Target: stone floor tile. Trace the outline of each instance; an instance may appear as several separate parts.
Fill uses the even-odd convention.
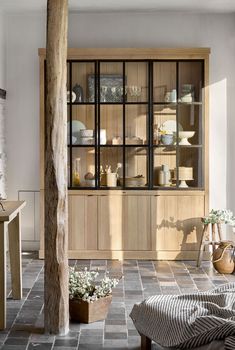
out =
[[[127,333],[125,332],[105,332],[104,337],[105,340],[112,339],[127,339]]]
[[[53,350],[77,350],[77,347],[73,347],[69,346],[70,347],[65,346],[61,347],[62,346],[53,346]]]
[[[79,344],[78,349],[79,350],[99,350],[103,349],[103,344]]]
[[[32,343],[33,342],[29,343],[27,350],[51,350],[53,346],[53,344],[51,343],[44,343],[34,342]]]
[[[3,345],[0,349],[3,350],[26,350],[27,346],[25,345]]]
[[[4,345],[27,345],[28,343],[28,338],[19,338],[7,337],[9,338],[5,341]]]
[[[78,339],[65,338],[63,339],[56,339],[54,345],[54,346],[58,347],[62,347],[62,349],[65,347],[74,347],[76,348],[78,344]]]
[[[86,337],[88,336],[82,336],[82,334],[79,340],[79,344],[98,344],[102,345],[103,343],[103,336],[92,336]]]

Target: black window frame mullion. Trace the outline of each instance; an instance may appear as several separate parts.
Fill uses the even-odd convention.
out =
[[[70,133],[69,148],[70,166],[70,187],[73,187],[73,171],[72,154],[73,150],[72,145],[72,62],[73,61],[69,60],[69,81],[70,97],[69,106],[69,110],[70,116],[69,114],[70,128]]]
[[[97,61],[95,61],[93,62],[95,70],[94,81],[94,109],[95,117],[95,131],[94,129],[95,135],[95,174],[95,187],[97,190],[98,186],[99,172],[98,161],[97,148],[98,124],[97,105]]]
[[[153,61],[149,61],[148,64],[148,122],[148,160],[147,158],[148,166],[148,184],[147,188],[149,189],[153,189],[153,181],[154,161],[154,156],[153,151],[154,153],[153,142]]]
[[[179,189],[179,105],[177,101],[179,100],[179,94],[180,90],[179,81],[179,60],[177,60],[176,63],[176,99],[177,97],[176,104],[176,189]]]
[[[97,141],[97,161],[98,165],[97,180],[97,186],[99,190],[101,188],[100,179],[101,181],[100,166],[100,61],[97,61],[97,96],[98,94],[97,98],[96,103],[97,101],[98,116],[97,114],[98,119]]]
[[[123,143],[122,147],[123,153],[122,151],[123,163],[123,181],[122,188],[125,189],[126,189],[125,183],[126,177],[126,151],[125,146],[126,128],[126,117],[125,94],[126,82],[125,75],[126,61],[123,61],[123,95],[122,99],[123,105]]]
[[[205,121],[206,123],[205,116],[205,62],[206,61],[202,60],[201,65],[201,78],[202,82],[201,91],[201,100],[202,104],[198,106],[198,113],[199,121],[201,118],[201,130],[199,129],[199,136],[201,131],[201,142],[200,139],[199,141],[202,145],[202,149],[197,151],[202,153],[201,154],[201,172],[202,180],[200,184],[202,188],[205,188],[205,135]]]

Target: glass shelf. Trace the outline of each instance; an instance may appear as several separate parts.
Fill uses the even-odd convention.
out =
[[[155,102],[152,104],[157,105],[170,106],[185,105],[202,105],[202,102],[195,102],[197,101],[191,102],[185,102],[180,101],[172,103],[162,102]]]
[[[95,105],[95,102],[67,102],[67,105],[73,105],[71,106],[78,105],[76,106],[83,105]]]

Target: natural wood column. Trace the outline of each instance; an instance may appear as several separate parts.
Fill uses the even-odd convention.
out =
[[[68,304],[69,300],[68,287],[68,270],[67,247],[68,234],[67,203],[67,107],[66,84],[67,75],[66,71],[67,45],[68,0],[48,0],[47,5],[47,39],[46,62],[46,108],[45,131],[45,311],[45,331],[54,334],[66,334],[69,329],[69,311]]]

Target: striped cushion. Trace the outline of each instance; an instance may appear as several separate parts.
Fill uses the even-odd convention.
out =
[[[215,340],[216,341],[213,341],[209,344],[204,345],[199,347],[193,348],[193,350],[225,350],[224,345],[224,341],[220,340],[219,341]],[[152,347],[155,350],[181,350],[178,348],[168,348],[164,347],[164,348],[159,345],[155,343]]]
[[[216,340],[225,339],[225,350],[235,350],[235,283],[229,283],[207,292],[182,295],[159,295],[151,297],[139,304],[135,304],[130,315],[138,331],[164,347],[173,347],[183,349],[189,349],[198,347]]]

